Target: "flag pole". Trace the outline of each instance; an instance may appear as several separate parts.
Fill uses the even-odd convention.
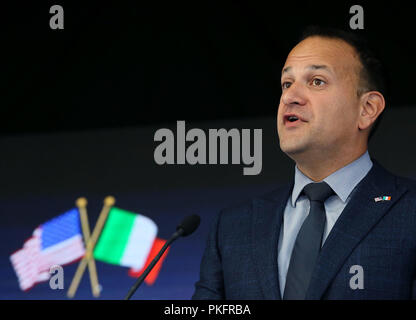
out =
[[[86,252],[84,256],[79,264],[67,294],[68,298],[73,298],[76,292],[83,274],[87,265],[88,261],[89,261],[93,254],[93,250],[100,234],[107,218],[109,212],[111,208],[115,203],[115,198],[111,196],[107,196],[104,200],[104,205],[96,223],[95,227],[93,231],[92,235],[87,243]]]
[[[86,205],[87,207],[87,199],[83,197],[76,199],[76,205],[78,208],[80,213],[81,223],[85,243],[88,243],[90,236],[90,231],[87,212]],[[95,262],[93,256],[88,262],[88,266],[92,293],[94,297],[99,297],[100,291],[97,274]]]

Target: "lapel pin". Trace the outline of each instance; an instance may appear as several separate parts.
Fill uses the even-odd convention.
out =
[[[383,201],[389,201],[391,200],[391,196],[381,196],[383,197],[378,197],[374,198],[375,203],[376,202]]]

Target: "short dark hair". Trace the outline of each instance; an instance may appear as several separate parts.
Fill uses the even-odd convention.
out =
[[[357,92],[359,96],[363,93],[370,91],[378,91],[384,96],[386,103],[389,95],[389,83],[386,70],[381,61],[370,46],[367,39],[362,35],[341,29],[312,25],[305,28],[298,41],[300,42],[310,37],[317,36],[325,38],[336,39],[343,40],[354,48],[362,65],[362,69],[360,73],[360,86]],[[370,131],[368,141],[372,138],[380,123],[383,116],[383,111],[375,121]]]

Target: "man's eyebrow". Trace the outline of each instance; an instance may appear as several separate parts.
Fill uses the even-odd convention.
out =
[[[326,65],[318,65],[312,64],[314,65],[309,65],[305,68],[307,69],[314,70],[318,70],[322,69],[332,73],[332,71],[330,67]],[[292,68],[290,65],[282,70],[282,76],[285,73],[290,72]]]

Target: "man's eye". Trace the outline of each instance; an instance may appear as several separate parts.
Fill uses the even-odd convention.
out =
[[[283,82],[282,85],[282,89],[286,89],[290,87],[291,83],[289,82]]]
[[[312,80],[312,84],[315,86],[319,86],[317,87],[324,85],[325,83],[326,82],[320,79],[316,78]]]

